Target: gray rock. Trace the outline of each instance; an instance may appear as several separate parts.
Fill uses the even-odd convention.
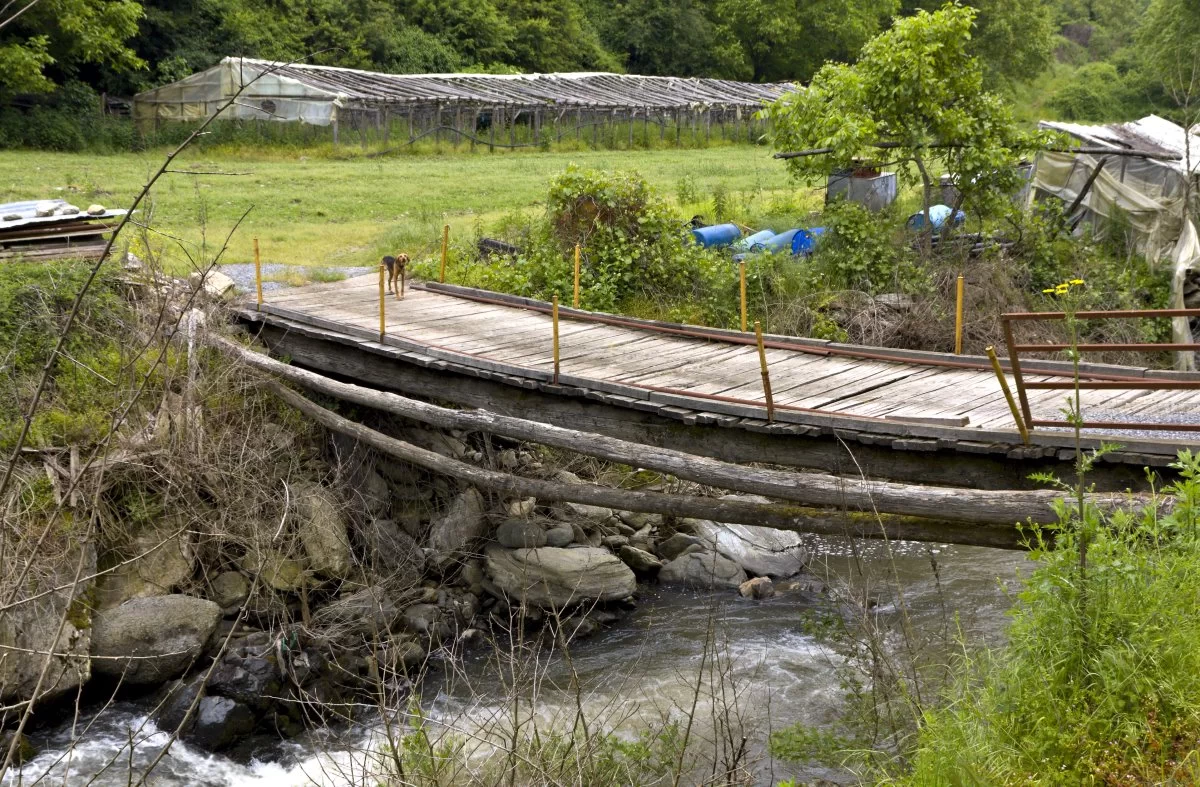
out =
[[[484,500],[478,491],[472,488],[463,492],[456,497],[447,512],[433,522],[429,538],[429,545],[439,557],[447,556],[466,548],[473,542],[486,534],[487,522],[484,513]]]
[[[220,607],[225,614],[237,608],[247,599],[249,592],[249,583],[241,573],[234,571],[226,571],[218,574],[211,582],[209,588],[209,598]]]
[[[345,521],[333,497],[327,490],[315,485],[293,485],[291,492],[298,519],[296,528],[310,567],[318,573],[331,578],[347,578],[354,564]]]
[[[610,535],[601,537],[601,543],[603,546],[613,550],[618,550],[624,546],[628,545],[629,541],[628,537],[624,535]]]
[[[640,512],[618,511],[617,514],[621,521],[639,531],[645,528],[661,524],[662,520],[661,515]]]
[[[619,547],[619,558],[637,574],[651,574],[660,570],[664,563],[650,553],[629,545]]]
[[[384,657],[387,663],[395,667],[400,667],[407,671],[417,670],[425,664],[427,657],[427,652],[417,639],[408,634],[393,635],[385,644]]]
[[[711,552],[688,552],[665,564],[660,571],[658,577],[661,582],[679,584],[699,589],[738,588],[747,578],[741,567],[736,563],[718,554]]]
[[[743,598],[760,599],[770,598],[775,595],[775,590],[772,582],[769,577],[756,577],[746,581],[739,586],[739,593]]]
[[[460,573],[460,581],[473,594],[478,595],[482,592],[483,584],[485,578],[481,561],[473,559],[468,561],[464,564]]]
[[[797,533],[769,528],[690,519],[680,521],[691,533],[705,542],[707,546],[741,566],[749,574],[755,576],[770,576],[778,579],[791,577],[801,572],[807,560],[807,554],[802,537]]]
[[[535,607],[560,608],[583,601],[615,601],[631,595],[636,589],[636,577],[627,566],[606,550],[597,548],[581,548],[567,549],[550,547],[511,550],[493,545],[486,549],[487,571],[496,588],[505,596]]]
[[[570,502],[566,502],[561,505],[564,512],[564,518],[581,522],[597,524],[605,522],[614,517],[611,509],[585,504]]]
[[[405,626],[411,631],[429,636],[435,639],[445,638],[450,632],[449,626],[443,619],[439,608],[433,604],[416,604],[405,609],[402,615]]]
[[[132,598],[139,598],[170,593],[193,575],[194,561],[191,546],[180,532],[177,522],[170,520],[140,530],[127,545],[104,556],[101,567],[117,564],[115,569],[101,576],[97,582],[97,606],[102,609],[114,607]]]
[[[509,516],[513,518],[527,518],[532,514],[537,505],[537,499],[533,497],[523,499],[510,501],[506,505],[506,510]]]
[[[221,616],[221,608],[211,601],[184,595],[168,595],[131,600],[117,607],[96,613],[93,621],[91,651],[93,673],[121,679],[126,683],[135,684],[159,683],[181,675],[203,651]]]
[[[250,708],[230,698],[215,696],[204,696],[198,704],[194,723],[186,736],[188,742],[210,752],[218,752],[229,748],[240,742],[246,736],[253,732],[256,726],[256,716]]]
[[[102,205],[98,204],[93,204],[88,207],[86,211],[88,215],[97,216],[105,214],[107,209]]]
[[[307,581],[308,573],[304,564],[272,548],[248,551],[238,562],[239,567],[251,574],[257,574],[263,583],[275,590],[286,592],[298,591]]]
[[[576,541],[576,534],[574,530],[570,525],[562,524],[545,531],[546,540],[545,545],[553,547],[565,547]]]
[[[400,619],[401,611],[388,589],[381,585],[374,585],[363,589],[342,595],[319,609],[312,618],[316,626],[324,628],[335,628],[347,633],[370,634],[388,631]]]
[[[682,533],[676,533],[658,544],[658,553],[663,559],[668,561],[673,560],[678,557],[694,545],[703,545],[704,542],[698,537]]]
[[[376,573],[386,575],[394,584],[417,584],[425,571],[426,563],[425,555],[415,540],[391,520],[373,520],[362,527],[359,532],[362,542],[366,548],[367,562]]]
[[[540,526],[526,520],[516,519],[509,519],[502,523],[497,530],[495,535],[496,541],[506,548],[537,548],[547,545],[547,534]]]
[[[361,479],[356,485],[357,491],[363,502],[364,508],[370,516],[378,517],[386,515],[391,503],[391,488],[385,479],[375,470],[364,469]]]

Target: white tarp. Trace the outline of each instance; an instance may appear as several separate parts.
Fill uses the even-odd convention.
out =
[[[134,98],[134,118],[140,122],[201,120],[220,110],[243,84],[250,84],[235,102],[223,112],[222,119],[296,121],[317,125],[328,125],[337,120],[337,111],[343,102],[340,94],[302,83],[295,79],[272,72],[255,61],[226,58],[213,67],[174,83],[139,94]]]
[[[1189,272],[1200,272],[1200,242],[1195,224],[1195,213],[1185,202],[1188,162],[1123,156],[1111,156],[1080,203],[1094,217],[1127,225],[1135,232],[1138,249],[1151,263],[1172,265],[1171,308],[1184,308],[1184,280]],[[1088,143],[1126,148],[1143,138],[1145,145],[1136,149],[1155,148],[1165,153],[1183,152],[1184,128],[1154,116],[1133,123],[1112,127],[1077,126],[1070,124],[1044,123],[1040,126],[1070,133]],[[1044,152],[1038,155],[1033,181],[1034,190],[1054,196],[1072,205],[1105,155]],[[1193,341],[1186,317],[1173,318],[1173,342],[1188,343]],[[1195,370],[1195,353],[1177,353],[1177,367]],[[1197,164],[1192,162],[1192,203],[1196,203]],[[1200,159],[1200,140],[1196,140],[1191,155]]]

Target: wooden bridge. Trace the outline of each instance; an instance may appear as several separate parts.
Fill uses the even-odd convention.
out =
[[[410,289],[403,300],[387,297],[381,337],[377,277],[372,273],[343,281],[271,293],[265,303],[240,305],[238,314],[275,352],[312,369],[373,386],[735,462],[764,462],[903,481],[989,489],[1031,488],[1028,474],[1042,469],[1069,475],[1076,448],[1074,435],[1067,430],[1036,429],[1026,445],[986,358],[859,346],[784,336],[764,337],[774,399],[774,418],[768,421],[753,334],[633,319],[566,308],[560,310],[561,371],[555,383],[550,303],[449,285],[429,284]],[[1122,447],[1104,458],[1093,479],[1100,489],[1143,488],[1143,466],[1164,467],[1187,441],[1169,433],[1088,430],[1081,443],[1086,450],[1110,441]],[[1200,390],[1131,390],[1083,390],[1083,414],[1103,421],[1173,419],[1194,425],[1200,412]],[[1200,376],[1090,363],[1082,371],[1104,378],[1163,378],[1192,382]],[[1060,419],[1068,390],[1030,390],[1027,395],[1034,419]],[[1024,379],[1035,382],[1071,380],[1071,365],[1049,361],[1024,362]]]

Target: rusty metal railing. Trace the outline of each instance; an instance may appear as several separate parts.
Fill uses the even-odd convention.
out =
[[[1076,388],[1096,390],[1200,390],[1200,377],[1189,379],[1148,376],[1136,376],[1080,371],[1079,380],[1026,380],[1022,370],[1021,353],[1064,351],[1073,348],[1080,353],[1111,351],[1153,352],[1164,351],[1200,351],[1200,343],[1081,343],[1073,345],[1065,343],[1043,343],[1023,344],[1015,342],[1012,324],[1016,322],[1063,321],[1072,316],[1079,320],[1200,317],[1200,309],[1081,311],[1070,315],[1064,312],[1007,313],[1000,316],[1008,353],[1010,369],[1014,379],[1025,427],[1031,431],[1035,427],[1071,427],[1070,421],[1034,418],[1029,403],[1028,390],[1072,390]],[[1114,421],[1086,421],[1085,428],[1150,430],[1157,431],[1183,431],[1200,430],[1200,424],[1170,423],[1159,421]]]

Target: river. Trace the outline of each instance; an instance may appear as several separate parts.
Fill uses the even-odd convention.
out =
[[[594,724],[628,737],[692,705],[700,664],[730,664],[722,710],[735,706],[751,742],[747,758],[760,784],[787,777],[845,783],[853,779],[843,772],[771,761],[764,748],[768,731],[798,722],[826,726],[836,717],[843,702],[841,683],[845,665],[837,640],[813,634],[805,622],[814,611],[831,606],[807,591],[786,591],[767,601],[747,601],[728,593],[695,593],[660,587],[643,587],[637,609],[611,627],[572,646],[570,663],[579,679],[585,711]],[[857,557],[843,539],[814,542],[821,562],[813,571],[835,588],[852,588],[871,601],[871,613],[895,631],[901,615],[906,613],[927,657],[947,656],[955,650],[958,633],[972,646],[998,643],[1021,576],[1030,564],[1023,554],[981,548],[907,543],[858,542]],[[322,729],[294,742],[265,744],[249,762],[238,762],[175,742],[145,783],[167,787],[227,787],[374,784],[362,773],[380,750],[378,730],[366,723],[352,728]],[[93,707],[76,722],[42,726],[30,736],[40,754],[3,784],[54,784],[129,787],[159,755],[168,737],[147,720],[145,705],[120,702],[101,711]],[[496,660],[479,654],[426,680],[424,708],[433,726],[449,725],[464,731],[505,709]],[[577,701],[567,660],[558,656],[540,668],[534,711],[548,724],[574,716]],[[701,695],[694,730],[695,740],[712,739],[713,703]]]

